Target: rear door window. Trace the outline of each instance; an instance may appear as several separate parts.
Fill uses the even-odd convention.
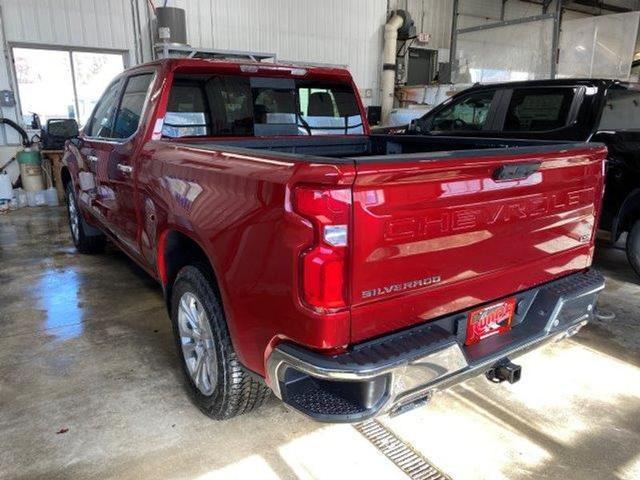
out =
[[[432,116],[428,127],[430,131],[478,131],[483,130],[487,125],[487,121],[496,90],[488,90],[480,92],[470,94],[460,99],[455,103],[445,108]]]
[[[640,130],[640,91],[623,88],[612,88],[607,93],[605,106],[602,113],[599,130]]]
[[[542,88],[514,89],[506,114],[503,131],[523,131],[530,132],[555,130],[566,126],[569,121],[569,116],[575,93],[573,88],[565,87],[561,88]]]

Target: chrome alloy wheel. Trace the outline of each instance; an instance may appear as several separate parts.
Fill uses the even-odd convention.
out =
[[[70,227],[74,242],[77,244],[79,241],[79,232],[80,224],[79,213],[76,205],[74,195],[68,195],[68,210]]]
[[[213,336],[208,317],[202,304],[194,294],[187,292],[181,296],[178,311],[178,326],[182,351],[187,368],[193,383],[203,395],[210,396],[215,389],[217,378],[217,369],[216,354]]]

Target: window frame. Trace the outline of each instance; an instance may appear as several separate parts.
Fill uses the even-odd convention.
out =
[[[73,59],[73,53],[76,52],[102,54],[121,55],[123,64],[123,71],[126,71],[130,66],[130,54],[128,50],[101,48],[95,48],[64,45],[55,45],[38,43],[22,42],[7,42],[7,48],[11,64],[10,75],[11,75],[10,82],[14,87],[16,106],[15,104],[16,116],[21,119],[24,116],[17,79],[17,74],[14,55],[14,49],[33,49],[40,50],[59,51],[67,53],[69,58],[71,73],[72,88],[74,99],[74,106],[76,113],[76,117],[80,116],[78,97]],[[91,118],[95,110],[95,106],[89,117]],[[80,118],[75,118],[78,123]]]
[[[86,124],[82,130],[83,137],[90,141],[113,144],[124,144],[130,141],[139,134],[142,124],[142,120],[145,116],[149,106],[151,93],[154,89],[158,75],[157,69],[153,68],[151,69],[142,69],[133,71],[129,73],[126,72],[116,78],[108,85],[100,99],[96,104]],[[126,138],[90,136],[89,133],[92,124],[95,118],[96,111],[101,104],[105,93],[113,84],[121,82],[117,96],[116,108],[113,114],[114,125],[118,114],[121,109],[121,105],[125,90],[130,78],[143,75],[149,75],[149,73],[152,77],[148,87],[140,117],[141,120],[133,134]]]

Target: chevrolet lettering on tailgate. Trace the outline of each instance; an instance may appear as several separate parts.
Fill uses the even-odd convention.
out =
[[[537,194],[522,198],[495,201],[484,204],[438,212],[437,216],[432,217],[428,216],[418,218],[414,217],[390,220],[386,225],[385,234],[385,239],[390,241],[402,239],[419,238],[434,238],[445,234],[473,230],[494,225],[515,222],[590,205],[593,200],[594,194],[594,188],[559,192],[548,194]]]

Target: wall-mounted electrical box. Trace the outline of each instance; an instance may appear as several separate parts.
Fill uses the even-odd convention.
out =
[[[406,58],[406,85],[428,85],[435,79],[438,68],[438,50],[419,48],[409,48]]]
[[[10,90],[1,90],[0,93],[0,107],[15,107],[16,103],[14,92]]]

